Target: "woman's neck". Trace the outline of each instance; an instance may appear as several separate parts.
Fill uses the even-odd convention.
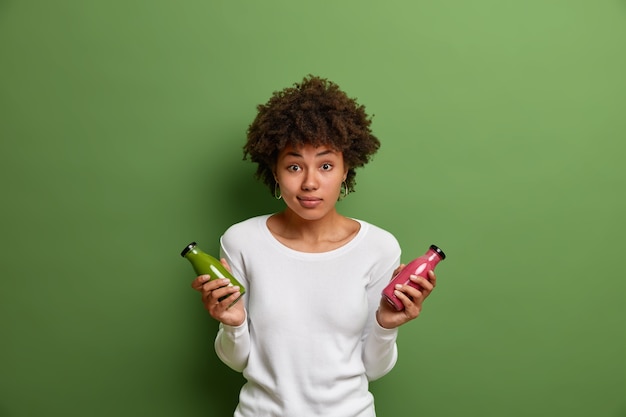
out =
[[[322,218],[313,220],[304,219],[287,209],[270,217],[267,222],[267,226],[276,239],[286,246],[302,252],[324,252],[339,248],[351,240],[358,232],[360,228],[359,223],[342,215],[334,210]]]

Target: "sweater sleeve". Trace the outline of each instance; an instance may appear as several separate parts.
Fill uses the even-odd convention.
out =
[[[218,332],[214,344],[216,353],[220,360],[235,371],[242,372],[247,365],[251,345],[247,314],[247,294],[244,294],[240,302],[244,302],[246,313],[246,318],[242,324],[238,326],[231,326],[220,323]],[[230,267],[233,274],[242,284],[247,287],[247,281],[242,271],[243,269],[238,259],[232,256],[227,249],[227,240],[224,236],[221,241],[220,252],[220,256],[226,259]]]
[[[238,372],[242,372],[246,366],[250,350],[250,341],[247,319],[239,326],[231,326],[220,323],[219,329],[215,341],[215,350],[218,357],[228,366],[232,369]]]
[[[369,315],[370,320],[365,330],[364,335],[363,353],[362,356],[368,380],[373,381],[385,375],[393,368],[397,361],[398,355],[396,340],[397,339],[398,329],[386,329],[379,325],[376,319],[376,312],[380,304],[381,296],[382,291],[389,281],[395,268],[399,265],[400,256],[398,252],[398,256],[391,265],[375,278],[368,289]]]

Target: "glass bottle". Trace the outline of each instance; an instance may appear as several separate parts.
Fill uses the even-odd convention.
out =
[[[409,285],[415,288],[419,289],[419,285],[410,280],[410,275],[420,276],[428,279],[428,272],[435,269],[435,267],[441,260],[445,259],[445,255],[443,251],[435,245],[431,245],[427,252],[423,255],[415,259],[405,266],[399,274],[394,277],[382,292],[383,297],[398,311],[404,310],[404,306],[400,299],[394,293],[396,285]]]
[[[223,278],[226,278],[230,280],[229,286],[238,286],[241,295],[231,305],[235,304],[245,292],[244,286],[223,266],[219,260],[204,252],[197,246],[196,242],[192,242],[184,248],[180,255],[186,258],[191,264],[197,275],[210,275],[210,281]],[[231,295],[227,295],[218,299],[221,301]]]

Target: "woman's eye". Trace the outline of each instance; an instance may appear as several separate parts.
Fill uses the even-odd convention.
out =
[[[327,171],[331,169],[332,169],[332,165],[328,163],[323,163],[325,164],[322,164],[321,168],[323,169],[321,170]]]
[[[294,172],[299,171],[300,167],[297,165],[291,165],[286,168],[290,171]]]

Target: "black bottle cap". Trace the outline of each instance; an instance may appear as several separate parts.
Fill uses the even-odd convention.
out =
[[[446,255],[445,254],[440,248],[433,244],[433,245],[430,246],[430,249],[434,250],[437,254],[438,253],[442,260],[445,259]]]
[[[186,246],[181,253],[181,256],[184,257],[189,250],[190,250],[198,244],[196,242],[192,242]]]

